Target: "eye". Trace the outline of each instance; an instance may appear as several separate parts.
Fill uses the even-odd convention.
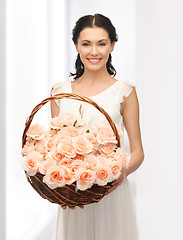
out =
[[[83,43],[83,46],[89,46],[89,44],[87,43]]]
[[[105,46],[107,44],[103,43],[98,44],[101,46]]]

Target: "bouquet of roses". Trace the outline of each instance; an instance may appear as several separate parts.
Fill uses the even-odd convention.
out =
[[[43,181],[51,190],[62,186],[69,185],[76,181],[76,190],[85,190],[91,188],[93,184],[97,184],[103,186],[119,177],[123,168],[127,168],[129,161],[129,155],[121,148],[117,147],[117,141],[113,131],[108,123],[101,123],[94,126],[87,126],[83,119],[76,117],[69,113],[63,113],[58,117],[52,118],[48,129],[39,124],[32,125],[27,132],[26,142],[22,149],[22,166],[28,176],[33,176],[40,172],[44,176]]]

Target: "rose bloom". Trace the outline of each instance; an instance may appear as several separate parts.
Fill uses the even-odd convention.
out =
[[[130,159],[130,158],[129,154],[122,149],[120,148],[119,147],[116,151],[115,156],[116,160],[120,162],[123,166],[123,167],[127,167],[129,163]]]
[[[21,153],[23,156],[27,155],[34,150],[34,143],[32,142],[28,143],[30,142],[26,142],[23,148],[22,149]]]
[[[87,156],[85,160],[86,166],[87,169],[90,170],[94,170],[96,168],[99,163],[98,158],[93,155],[89,155],[91,156]]]
[[[28,136],[36,140],[39,140],[44,138],[44,127],[38,123],[33,125],[32,125],[27,132],[27,136]]]
[[[73,126],[76,120],[76,118],[70,113],[63,113],[58,117],[52,118],[50,123],[50,127],[53,129],[60,129],[65,126]]]
[[[58,130],[56,129],[50,129],[49,132],[49,136],[53,137],[54,136],[58,133]]]
[[[88,189],[89,188],[93,185],[95,178],[95,173],[93,171],[85,169],[86,168],[81,168],[77,170],[75,175],[76,181],[76,183],[77,189],[84,190]]]
[[[71,137],[76,137],[80,135],[80,129],[73,126],[69,126],[67,127],[66,127],[64,132],[70,136]]]
[[[29,176],[33,176],[37,173],[39,166],[40,162],[44,161],[43,160],[43,158],[41,154],[33,150],[33,151],[26,156],[22,157],[22,163],[23,169],[27,172]]]
[[[61,131],[63,130],[59,131],[56,135],[53,136],[53,140],[56,147],[62,140],[67,139],[65,140],[69,140],[72,138],[66,134],[65,131]]]
[[[107,183],[112,181],[112,172],[110,167],[108,166],[103,166],[101,163],[101,165],[95,168],[96,174],[96,176],[95,183],[101,186],[103,186],[107,184]]]
[[[58,187],[63,187],[65,184],[64,173],[65,173],[63,168],[62,168],[58,166],[52,166],[48,167],[46,174],[43,178],[43,182],[47,184],[49,188],[54,189]]]
[[[74,148],[75,148],[77,153],[80,154],[86,154],[92,152],[93,148],[93,146],[89,140],[88,142],[88,140],[85,136],[81,135],[80,136],[73,138],[72,142],[73,141]]]
[[[104,145],[100,148],[100,152],[101,152],[107,155],[108,156],[112,155],[113,154],[116,147],[116,145],[111,143],[108,143]]]
[[[75,160],[73,160],[69,158],[64,157],[59,163],[60,166],[64,166],[68,168],[69,168],[74,161]]]
[[[51,119],[50,124],[50,128],[55,130],[60,129],[63,127],[61,120],[61,118],[59,117],[55,117]]]
[[[71,159],[76,160],[80,160],[84,161],[85,160],[85,156],[77,153],[75,157]]]
[[[98,129],[97,136],[99,140],[100,143],[104,144],[108,143],[112,143],[117,144],[117,141],[115,136],[112,130],[113,129],[104,128],[100,128],[102,129]]]
[[[69,184],[68,185],[72,184],[75,180],[75,179],[70,169],[69,169],[65,167],[63,167],[64,172],[64,176],[65,184]]]
[[[54,139],[50,137],[48,138],[47,138],[44,144],[45,148],[46,153],[47,152],[50,152],[55,146]]]
[[[39,172],[44,175],[47,173],[47,169],[51,166],[53,165],[53,161],[49,159],[48,159],[45,161],[40,163],[39,168]]]
[[[111,161],[113,162],[109,163],[109,167],[110,167],[112,172],[113,178],[112,180],[118,179],[121,174],[122,166],[118,161]]]
[[[36,151],[42,154],[42,155],[46,153],[45,148],[44,141],[38,141],[35,143],[34,150]]]
[[[63,156],[57,149],[58,148],[53,148],[53,150],[48,153],[48,158],[50,158],[58,162],[60,162],[62,160]]]
[[[72,143],[69,139],[64,139],[58,144],[57,149],[57,150],[67,157],[68,157],[72,158],[76,156],[76,152],[74,147]]]
[[[72,174],[75,175],[75,172],[80,168],[86,168],[86,163],[84,161],[80,160],[75,160],[71,163],[70,167]]]
[[[97,158],[98,161],[100,165],[105,166],[103,165],[107,166],[110,160],[109,157],[108,157],[104,154],[100,154],[102,155],[98,155]]]
[[[94,151],[95,150],[97,150],[99,146],[99,143],[98,138],[96,138],[93,134],[89,132],[90,133],[85,133],[84,136],[86,136],[87,139],[92,143]]]

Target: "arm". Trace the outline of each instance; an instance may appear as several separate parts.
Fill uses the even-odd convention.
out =
[[[121,114],[123,118],[124,125],[128,135],[130,147],[131,157],[130,162],[127,169],[122,169],[121,176],[112,183],[112,187],[108,190],[106,195],[107,195],[114,190],[123,182],[124,178],[139,168],[142,163],[144,159],[144,153],[141,138],[140,128],[139,121],[139,105],[137,96],[135,88],[133,87],[132,91],[128,97],[124,97],[124,101],[121,105]]]
[[[132,91],[128,97],[124,97],[124,105],[121,113],[123,117],[124,125],[128,135],[130,148],[131,156],[130,162],[128,168],[126,172],[126,176],[127,176],[139,168],[142,163],[144,159],[144,153],[142,144],[140,128],[139,119],[139,105],[137,96],[136,91],[134,87],[132,87]]]

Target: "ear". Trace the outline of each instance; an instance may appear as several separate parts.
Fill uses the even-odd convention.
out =
[[[111,45],[111,48],[110,53],[112,53],[113,49],[114,51],[115,41],[113,41]]]
[[[74,45],[76,49],[76,50],[79,54],[78,45],[78,44],[74,43]]]

